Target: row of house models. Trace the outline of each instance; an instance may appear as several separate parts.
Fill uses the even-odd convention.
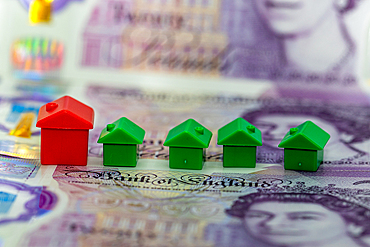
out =
[[[39,111],[37,126],[41,128],[41,164],[46,165],[87,165],[87,158],[89,129],[93,129],[94,119],[94,112],[92,108],[68,96],[65,96],[41,107]],[[278,147],[284,148],[284,168],[292,170],[316,171],[322,162],[324,154],[323,150],[329,139],[330,135],[311,121],[307,121],[294,128],[291,128],[282,140]],[[212,136],[212,132],[193,119],[189,119],[170,130],[163,145],[169,147],[169,168],[202,170],[205,159],[205,151],[209,146]],[[223,145],[223,167],[254,168],[256,163],[257,146],[262,146],[262,135],[260,130],[242,118],[238,118],[218,130],[217,145]],[[108,125],[101,132],[98,143],[103,143],[103,164],[109,166],[120,166],[135,167],[138,160],[138,145],[143,143],[146,131],[127,118],[123,117]]]

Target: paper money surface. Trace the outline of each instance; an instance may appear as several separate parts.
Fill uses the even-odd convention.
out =
[[[0,178],[11,179],[27,179],[36,176],[36,172],[37,173],[40,166],[39,160],[23,160],[12,158],[10,158],[0,157]]]
[[[369,228],[370,216],[368,166],[369,138],[366,133],[370,114],[368,106],[335,104],[324,101],[284,99],[276,100],[254,100],[237,96],[169,94],[92,85],[86,90],[86,99],[80,99],[95,108],[97,116],[96,127],[90,134],[89,162],[87,167],[61,166],[40,166],[36,163],[27,165],[19,161],[4,165],[5,174],[1,185],[0,216],[0,237],[6,246],[220,246],[329,246],[370,246]],[[311,120],[330,133],[332,137],[325,150],[325,160],[316,173],[285,171],[282,166],[283,151],[275,147],[287,130],[306,120]],[[203,171],[168,170],[168,150],[162,145],[169,129],[191,116],[215,133]],[[145,143],[140,146],[140,159],[137,168],[107,168],[102,165],[102,145],[95,144],[101,129],[122,116],[127,117],[146,130]],[[256,169],[227,169],[222,167],[222,147],[216,145],[218,129],[238,117],[243,117],[258,127],[262,132],[264,145],[258,150]],[[20,226],[19,237],[15,238],[12,234]],[[23,174],[15,174],[18,167],[26,170]],[[34,171],[26,171],[33,164]]]
[[[257,148],[257,163],[283,164],[283,150],[277,147],[280,142],[290,128],[295,127],[309,119],[329,133],[331,137],[325,149],[323,166],[319,169],[328,169],[328,167],[342,167],[348,165],[359,167],[369,167],[370,137],[369,125],[370,115],[370,110],[368,106],[333,104],[322,101],[285,99],[275,100],[254,100],[246,98],[217,95],[199,95],[155,93],[145,92],[135,89],[123,89],[91,85],[87,91],[87,101],[94,107],[98,116],[95,129],[91,132],[90,145],[90,156],[102,157],[102,145],[96,143],[102,129],[108,124],[124,116],[128,118],[146,130],[145,143],[139,146],[141,159],[168,159],[168,148],[162,145],[169,130],[189,118],[194,118],[213,132],[213,138],[207,152],[207,161],[222,161],[222,146],[217,145],[217,130],[238,117],[243,117],[262,131],[263,146]]]
[[[85,167],[68,167],[58,166],[53,176],[62,191],[68,195],[68,207],[58,216],[34,229],[20,242],[20,246],[84,246],[88,245],[103,246],[314,246],[369,246],[369,232],[370,206],[368,197],[369,191],[367,177],[309,177],[302,175],[243,174],[239,173],[221,174],[194,174],[190,172],[143,170],[119,168]]]
[[[252,79],[266,79],[274,82],[274,87],[257,99],[222,94],[196,95],[173,93],[165,93],[101,86],[106,84],[90,85],[85,92],[70,90],[96,111],[96,128],[90,132],[88,167],[62,166],[40,166],[38,160],[40,131],[31,126],[31,139],[11,136],[8,132],[22,125],[22,114],[36,111],[39,107],[54,98],[40,97],[0,97],[0,154],[24,158],[24,160],[0,158],[0,246],[159,246],[208,246],[305,247],[370,246],[370,193],[369,164],[370,160],[369,101],[361,86],[367,45],[370,1],[278,0],[97,0],[81,33],[82,66],[92,69],[111,68],[124,71],[152,72],[221,78],[226,82],[233,78]],[[283,170],[283,150],[276,147],[288,129],[310,119],[330,134],[331,138],[325,149],[324,162],[316,173]],[[169,130],[188,118],[194,118],[213,132],[214,136],[207,152],[207,161],[202,171],[168,170],[168,149],[162,145]],[[137,168],[107,168],[102,165],[102,146],[95,143],[101,130],[108,124],[124,116],[146,129],[145,143],[140,146],[140,159]],[[222,168],[222,147],[216,144],[217,130],[237,117],[243,117],[262,131],[264,145],[257,150],[257,167],[253,169]],[[61,8],[68,0],[54,0]],[[25,92],[30,85],[20,86]],[[21,0],[27,5],[30,0]]]
[[[307,88],[334,93],[339,87],[361,92],[357,86],[363,74],[363,69],[368,40],[367,36],[369,19],[367,12],[370,5],[367,1],[351,0],[332,5],[327,1],[309,1],[301,0],[287,3],[275,0],[168,0],[161,1],[143,0],[123,0],[111,1],[99,0],[91,11],[86,25],[81,35],[83,42],[81,64],[87,67],[113,68],[122,70],[151,71],[236,78],[269,79],[280,84],[283,93],[290,88],[303,85]],[[289,82],[289,87],[285,87],[285,82]]]
[[[35,95],[27,95],[7,97],[0,97],[0,154],[3,155],[28,159],[38,159],[40,151],[40,129],[36,127],[36,117],[41,106],[46,103],[52,101],[52,96],[33,94]],[[25,119],[25,116],[29,116],[29,115],[33,117]]]

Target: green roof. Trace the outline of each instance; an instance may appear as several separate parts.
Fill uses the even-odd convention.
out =
[[[212,136],[212,132],[207,129],[193,119],[189,119],[170,130],[164,143],[164,146],[177,147],[202,148],[208,148]]]
[[[289,132],[285,136],[282,140],[278,147],[283,148],[303,149],[314,150],[322,150],[330,138],[330,135],[314,123],[310,121],[306,121],[306,122],[300,125],[295,128],[291,128]]]
[[[115,144],[140,144],[143,142],[145,134],[145,130],[140,127],[125,117],[122,117],[113,123],[107,125],[107,127],[103,129],[98,140],[98,143]]]
[[[262,138],[261,131],[257,128],[242,118],[238,118],[224,126],[218,130],[218,145],[246,146],[262,146]]]

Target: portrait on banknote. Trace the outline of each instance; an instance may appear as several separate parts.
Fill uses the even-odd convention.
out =
[[[87,67],[106,67],[125,70],[156,71],[188,74],[220,76],[226,78],[268,79],[277,82],[293,81],[302,84],[313,83],[317,85],[327,84],[345,86],[357,85],[367,39],[367,25],[370,20],[365,10],[369,5],[368,0],[301,0],[291,1],[269,0],[230,0],[182,1],[168,0],[164,1],[130,0],[104,1],[99,0],[91,12],[83,32],[83,42],[81,64]]]
[[[259,241],[270,246],[287,246],[291,247],[298,246],[369,246],[362,240],[370,233],[369,222],[370,213],[369,209],[355,203],[347,201],[332,195],[316,193],[299,193],[295,192],[271,193],[267,192],[265,193],[254,193],[239,197],[226,212],[229,216],[238,218],[246,234]]]
[[[355,106],[347,106],[333,105],[322,103],[311,103],[300,101],[262,101],[260,105],[255,109],[245,112],[242,117],[254,124],[262,131],[263,146],[259,148],[259,154],[271,152],[274,153],[281,152],[281,156],[283,151],[277,147],[289,129],[295,127],[308,120],[312,121],[329,133],[331,137],[325,149],[324,164],[360,164],[360,161],[365,161],[368,157],[368,150],[366,146],[370,139],[370,131],[368,125],[368,121],[370,113],[367,107]]]
[[[346,21],[347,16],[360,7],[363,1],[353,0],[336,1],[330,0],[309,0],[289,1],[267,0],[234,0],[225,11],[224,18],[224,27],[230,39],[229,49],[225,59],[225,75],[253,78],[264,78],[279,81],[293,80],[306,82],[331,83],[346,85],[356,82],[358,45],[349,31],[361,31],[359,30],[349,30]],[[230,14],[234,11],[236,13],[240,11],[244,13],[245,17]],[[369,21],[364,17],[362,21]],[[239,28],[239,33],[234,30]]]

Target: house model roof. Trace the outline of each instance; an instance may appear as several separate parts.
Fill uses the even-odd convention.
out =
[[[295,128],[291,128],[289,132],[285,136],[282,140],[278,147],[283,148],[303,149],[314,150],[322,150],[330,138],[330,135],[314,123],[310,121],[306,121],[306,122],[300,125]]]
[[[170,130],[164,143],[164,146],[177,147],[202,148],[207,148],[209,145],[212,136],[212,132],[210,131],[193,119],[189,119]]]
[[[218,130],[218,145],[246,146],[262,146],[262,138],[261,131],[251,124],[242,118],[238,118],[224,126]]]
[[[90,107],[73,98],[69,96],[64,96],[41,107],[38,116],[38,120],[36,126],[41,128],[64,129],[92,129],[94,122],[94,110]]]
[[[124,116],[113,123],[107,125],[107,127],[103,129],[98,140],[98,143],[115,144],[142,144],[144,139],[145,134],[145,130],[140,127]]]

